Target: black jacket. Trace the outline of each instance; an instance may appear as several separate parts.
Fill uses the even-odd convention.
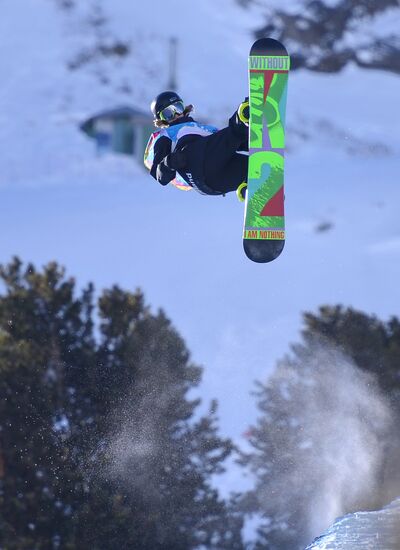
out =
[[[193,142],[194,140],[201,139],[201,136],[195,134],[191,134],[181,138],[178,142],[176,147],[173,153],[171,153],[171,140],[165,136],[160,137],[155,144],[154,151],[154,158],[152,167],[150,171],[151,175],[162,185],[166,185],[176,177],[176,170],[183,170],[185,167],[185,155],[183,151],[188,144]],[[172,122],[170,126],[192,122],[194,122],[193,118],[189,116],[185,116],[180,118],[174,122]]]
[[[247,148],[248,138],[248,127],[239,122],[235,112],[230,119],[227,127],[204,135],[202,133],[190,132],[181,136],[176,143],[174,151],[171,152],[172,140],[166,136],[159,137],[154,145],[154,157],[150,173],[161,185],[166,185],[175,178],[177,173],[192,187],[201,193],[209,195],[220,195],[237,189],[240,184],[247,179],[248,157],[237,154],[237,149]],[[183,125],[196,122],[192,117],[186,116],[176,120],[170,126]]]

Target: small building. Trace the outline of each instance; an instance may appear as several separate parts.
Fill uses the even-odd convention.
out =
[[[141,163],[143,163],[143,157],[146,145],[150,135],[154,130],[152,119],[148,114],[132,107],[122,107],[103,111],[91,117],[80,125],[82,131],[95,140],[98,153],[113,152],[130,155],[134,157]]]

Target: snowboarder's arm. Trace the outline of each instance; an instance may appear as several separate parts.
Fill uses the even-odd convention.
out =
[[[166,185],[172,180],[176,177],[176,171],[167,165],[170,158],[171,150],[171,141],[166,137],[162,137],[155,143],[154,154],[154,159],[152,167],[150,171],[151,175],[160,183],[163,185]]]

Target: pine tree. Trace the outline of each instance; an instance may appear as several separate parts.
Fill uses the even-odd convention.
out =
[[[372,316],[338,306],[321,308],[318,314],[305,313],[305,325],[302,342],[292,346],[292,352],[279,362],[275,371],[266,383],[258,385],[257,398],[260,414],[257,424],[250,431],[251,452],[243,456],[243,462],[255,475],[255,486],[241,502],[247,511],[261,513],[265,519],[259,530],[257,549],[281,550],[303,548],[337,516],[352,511],[383,506],[400,492],[400,479],[395,466],[399,458],[399,444],[398,417],[393,412],[393,404],[399,393],[400,343],[399,322],[396,317],[385,323]]]
[[[381,35],[374,32],[374,19],[399,9],[398,0],[339,0],[332,5],[324,0],[302,0],[294,10],[283,5],[268,11],[265,24],[255,32],[258,37],[273,36],[285,43],[291,53],[291,67],[295,69],[301,67],[320,72],[337,72],[343,69],[347,64],[352,63],[364,68],[385,70],[400,74],[399,43],[394,24],[381,29]],[[251,4],[255,0],[237,0],[243,5]],[[351,33],[352,41],[347,39]]]
[[[400,322],[397,317],[393,317],[386,322],[381,321],[375,315],[368,315],[363,312],[341,306],[322,306],[317,314],[308,313],[304,315],[305,326],[302,334],[305,341],[311,343],[317,339],[324,339],[340,349],[353,360],[361,369],[375,374],[380,386],[391,401],[394,407],[400,408]]]
[[[8,266],[1,268],[0,274],[6,287],[6,293],[0,300],[0,415],[1,420],[0,449],[2,460],[1,499],[2,542],[6,548],[51,548],[54,540],[55,545],[73,505],[72,492],[79,478],[71,469],[68,456],[72,446],[66,442],[68,436],[72,442],[74,428],[85,416],[79,405],[79,393],[74,382],[85,378],[85,371],[90,361],[91,333],[90,304],[91,288],[84,291],[82,301],[73,299],[74,281],[65,279],[63,270],[55,264],[49,264],[42,273],[38,273],[31,264],[24,270],[20,261],[16,259]]]
[[[240,536],[241,520],[233,516],[210,482],[210,477],[223,471],[222,463],[232,450],[231,442],[218,438],[215,413],[216,404],[212,404],[208,415],[193,421],[199,399],[188,399],[187,395],[200,381],[201,369],[191,363],[188,350],[162,310],[153,315],[146,305],[141,291],[132,294],[115,287],[100,297],[100,311],[102,339],[98,356],[98,409],[108,419],[106,433],[101,441],[103,470],[114,482],[127,506],[134,510],[127,528],[126,537],[136,541],[130,548],[160,549],[167,548],[194,548],[202,544],[209,548],[241,548]],[[115,548],[112,544],[104,548]]]
[[[5,292],[0,297],[0,525],[0,546],[8,549],[122,549],[139,550],[207,548],[241,549],[241,519],[219,495],[213,484],[214,476],[223,470],[223,462],[232,450],[232,444],[218,436],[216,404],[212,403],[208,414],[198,417],[199,400],[187,396],[200,383],[201,369],[192,363],[186,346],[163,312],[152,314],[140,290],[130,294],[117,287],[104,291],[99,300],[98,317],[94,317],[93,285],[78,293],[75,282],[54,262],[40,271],[15,259],[0,270]]]

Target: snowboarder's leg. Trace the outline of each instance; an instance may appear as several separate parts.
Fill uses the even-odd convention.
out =
[[[222,193],[236,191],[239,186],[242,182],[247,180],[248,166],[248,156],[236,153],[230,157],[224,165],[213,166],[211,165],[206,168],[205,172],[207,185],[211,188]]]
[[[210,188],[223,192],[235,191],[242,182],[247,179],[248,161],[248,156],[245,154],[238,154],[237,150],[246,150],[248,147],[248,126],[240,120],[236,111],[229,121],[229,126],[206,138],[205,159],[205,181]]]

